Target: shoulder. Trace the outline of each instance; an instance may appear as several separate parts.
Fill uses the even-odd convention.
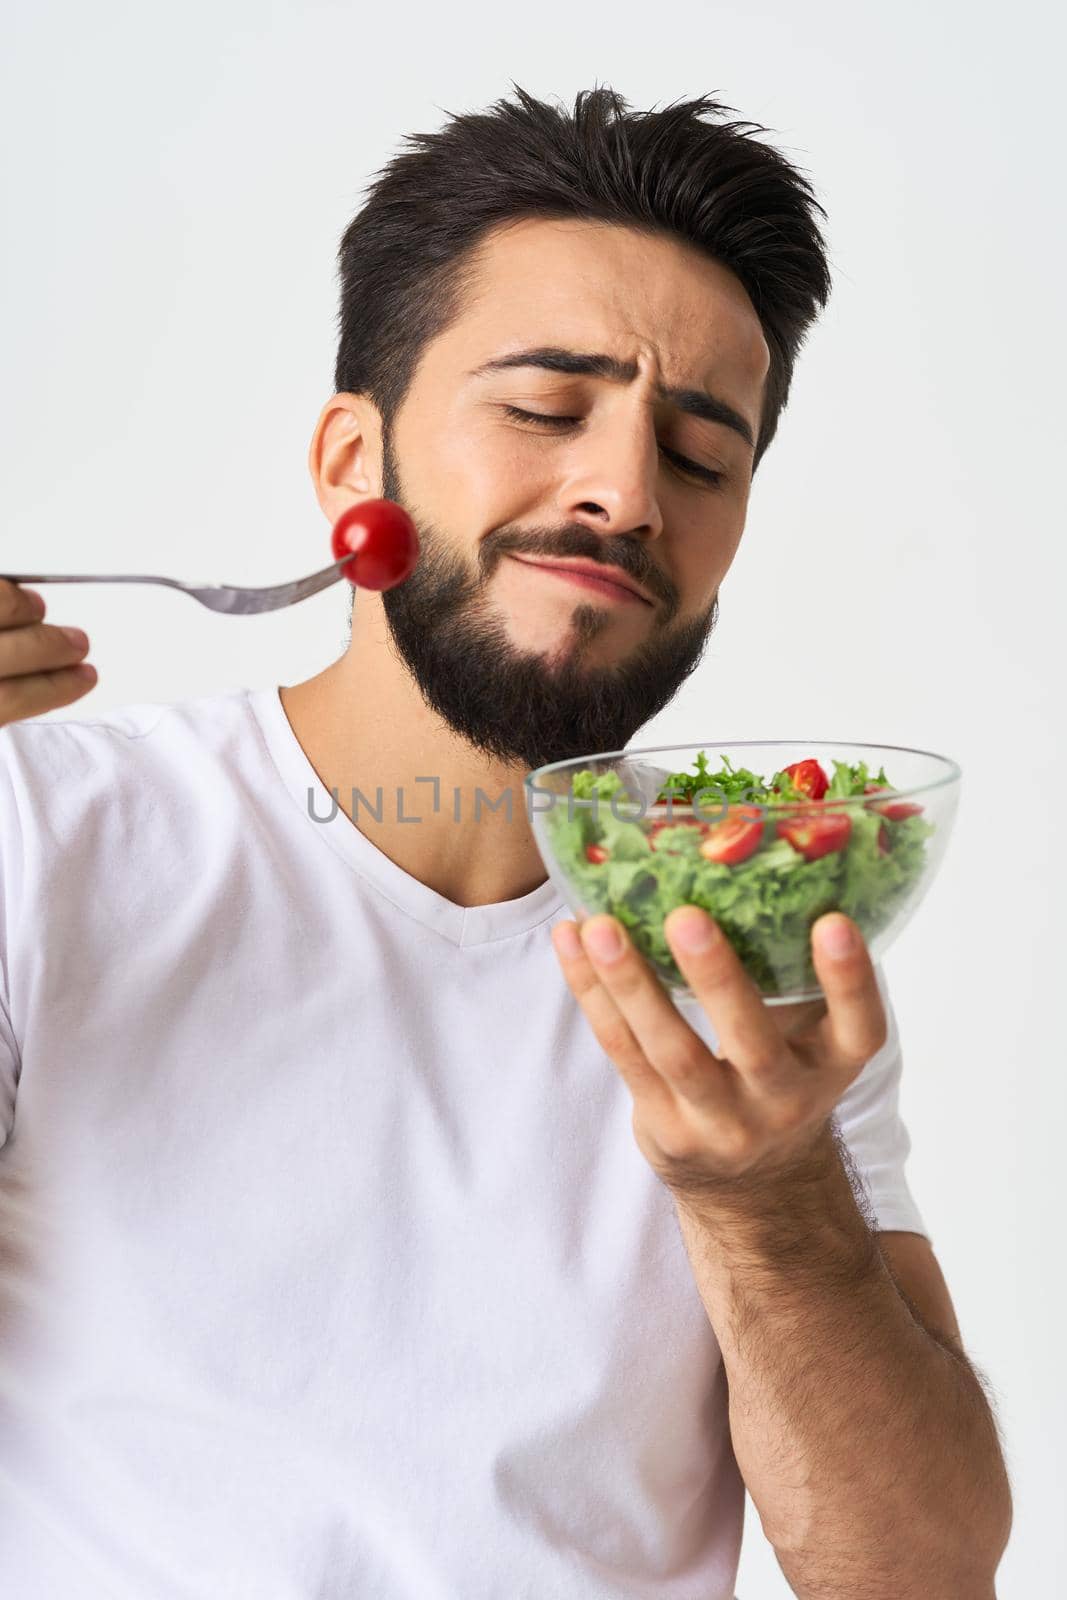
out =
[[[251,690],[241,689],[174,702],[137,702],[110,708],[94,716],[60,718],[49,716],[25,720],[0,728],[0,767],[14,779],[69,780],[75,775],[136,760],[140,754],[165,751],[191,742],[206,745],[225,736],[247,715],[246,706]]]

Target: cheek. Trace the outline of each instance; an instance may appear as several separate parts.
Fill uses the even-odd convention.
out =
[[[743,529],[743,517],[723,506],[683,533],[676,543],[674,556],[676,579],[683,595],[687,597],[683,604],[686,611],[696,611],[709,605],[734,560]]]
[[[529,515],[531,508],[540,503],[546,493],[545,464],[522,439],[501,429],[472,425],[468,421],[451,429],[438,427],[428,436],[433,442],[419,454],[419,471],[426,491],[421,502],[452,526],[471,525],[482,532]]]
[[[494,515],[494,521],[508,521],[528,504],[531,496],[536,496],[541,492],[544,477],[543,463],[531,458],[531,453],[522,443],[496,431],[489,431],[484,438],[472,441],[465,467],[466,476],[472,495]]]

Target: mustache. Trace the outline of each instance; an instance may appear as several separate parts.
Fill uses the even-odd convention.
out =
[[[569,524],[557,529],[515,529],[507,527],[495,530],[484,537],[478,549],[483,578],[488,578],[502,555],[516,553],[547,558],[579,558],[617,567],[663,604],[668,616],[673,615],[679,604],[676,587],[650,555],[645,545],[632,539],[610,539],[580,524]]]

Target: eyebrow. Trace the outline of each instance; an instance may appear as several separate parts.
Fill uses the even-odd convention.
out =
[[[535,367],[558,373],[596,377],[629,384],[639,375],[636,362],[627,362],[605,354],[577,352],[557,347],[539,347],[521,351],[489,361],[472,371],[468,376],[477,377],[498,371],[524,367]],[[751,427],[745,417],[725,401],[701,389],[674,388],[658,384],[655,389],[658,397],[668,400],[682,411],[703,420],[723,425],[738,433],[752,450],[756,447]]]

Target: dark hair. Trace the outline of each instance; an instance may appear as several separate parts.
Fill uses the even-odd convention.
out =
[[[639,114],[609,87],[579,92],[572,112],[541,102],[514,84],[516,101],[500,100],[487,111],[452,116],[440,132],[407,136],[408,146],[375,175],[365,204],[346,229],[339,249],[340,304],[335,391],[368,394],[389,424],[403,401],[425,346],[461,312],[474,247],[493,227],[522,218],[579,218],[610,222],[684,240],[731,269],[748,292],[769,346],[770,358],[755,462],[770,443],[788,395],[794,363],[805,334],[831,292],[826,247],[816,218],[826,216],[806,178],[775,150],[752,136],[767,131],[755,123],[723,120],[729,109],[706,96]]]

